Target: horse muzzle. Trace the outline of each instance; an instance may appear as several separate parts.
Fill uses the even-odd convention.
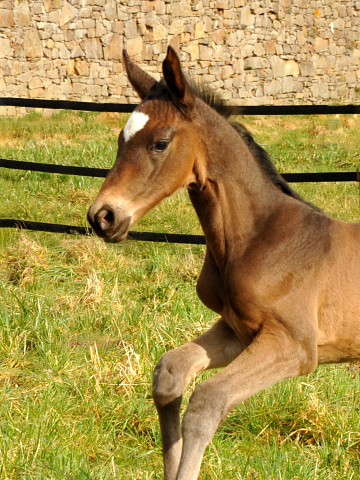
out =
[[[103,238],[105,242],[114,243],[120,242],[126,238],[131,224],[132,216],[124,212],[117,208],[110,205],[104,205],[100,207],[94,202],[89,209],[87,216],[88,221],[95,232],[99,237]]]

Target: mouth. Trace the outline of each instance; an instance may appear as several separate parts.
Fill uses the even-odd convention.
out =
[[[118,243],[123,241],[127,238],[129,230],[129,228],[131,224],[131,217],[132,216],[128,217],[120,224],[115,232],[111,234],[107,233],[106,235],[102,237],[106,243]]]

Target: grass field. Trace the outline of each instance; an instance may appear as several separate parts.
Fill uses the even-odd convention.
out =
[[[0,238],[0,478],[30,480],[162,479],[161,441],[156,413],[151,397],[151,378],[153,367],[163,352],[192,339],[213,324],[215,315],[202,306],[195,294],[195,286],[204,256],[204,246],[154,244],[128,241],[120,245],[106,245],[100,239],[2,229]],[[360,479],[360,386],[358,364],[319,367],[312,375],[280,383],[252,398],[232,411],[206,451],[200,479],[278,479]],[[118,114],[80,114],[60,112],[47,119],[32,113],[23,119],[0,119],[0,157],[10,159],[109,168],[115,157],[118,132],[128,117]],[[258,140],[270,153],[281,172],[354,171],[360,163],[360,117],[248,117],[243,120]],[[1,169],[0,175],[0,217],[79,225],[86,225],[86,211],[103,180],[98,179]],[[359,187],[352,183],[294,185],[297,191],[333,216],[349,221],[359,221]],[[180,192],[158,206],[136,225],[137,230],[200,234],[200,228],[185,192]]]

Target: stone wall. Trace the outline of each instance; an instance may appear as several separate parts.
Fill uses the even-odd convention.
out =
[[[125,46],[132,58],[159,79],[162,61],[169,43],[178,51],[185,66],[193,76],[202,78],[220,92],[230,102],[238,105],[332,103],[360,103],[360,1],[332,0],[147,0],[1,0],[0,5],[0,96],[133,103],[138,101],[128,83],[121,61],[122,50]],[[13,114],[18,113],[14,107],[2,107],[0,113]]]

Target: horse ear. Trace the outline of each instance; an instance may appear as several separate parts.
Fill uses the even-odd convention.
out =
[[[168,48],[167,55],[163,63],[163,75],[170,92],[171,98],[176,107],[177,107],[181,110],[191,110],[193,107],[195,96],[184,75],[181,68],[180,61],[174,49],[170,45]]]
[[[123,60],[127,73],[130,82],[136,92],[137,92],[141,99],[144,99],[149,92],[152,87],[157,83],[155,79],[149,75],[132,61],[129,56],[126,50],[123,50]]]

